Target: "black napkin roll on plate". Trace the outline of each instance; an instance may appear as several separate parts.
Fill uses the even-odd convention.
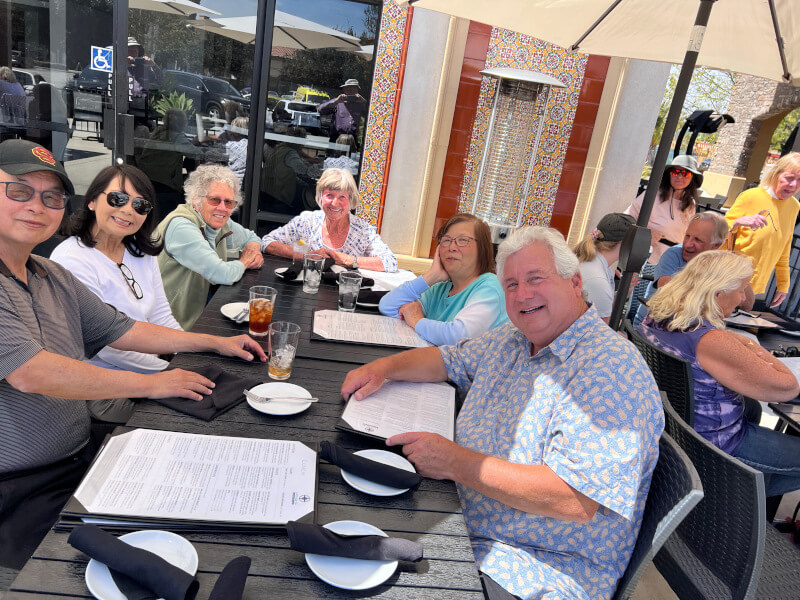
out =
[[[423,558],[423,544],[402,538],[385,537],[377,535],[364,535],[346,536],[338,534],[319,525],[291,521],[286,524],[291,548],[300,552],[366,560],[399,560],[417,562]]]
[[[338,466],[348,472],[373,482],[400,489],[415,488],[420,484],[423,478],[417,473],[408,471],[359,456],[354,454],[342,447],[326,440],[320,443],[319,457]]]

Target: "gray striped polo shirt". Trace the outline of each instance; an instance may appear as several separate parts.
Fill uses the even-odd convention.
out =
[[[79,360],[91,357],[104,347],[118,339],[134,325],[135,321],[103,302],[63,267],[47,259],[31,255],[26,265],[28,278],[27,285],[11,273],[7,266],[0,260],[0,380],[0,474],[46,465],[75,453],[88,442],[90,421],[86,401],[66,399],[22,392],[11,386],[5,378],[42,350]]]

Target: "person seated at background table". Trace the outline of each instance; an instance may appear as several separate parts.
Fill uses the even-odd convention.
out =
[[[263,165],[261,173],[260,209],[294,215],[304,210],[312,209],[315,205],[314,194],[314,180],[320,175],[318,165],[313,158],[305,153],[302,139],[306,137],[306,131],[303,127],[290,126],[289,128],[277,127],[275,133],[297,138],[299,142],[293,143],[282,140],[272,146],[266,142],[263,151]]]
[[[231,123],[231,130],[227,132],[227,140],[224,147],[228,157],[228,167],[235,173],[241,184],[246,171],[246,160],[248,140],[247,135],[250,120],[246,117],[237,117]]]
[[[516,231],[501,244],[496,258],[509,321],[475,339],[463,339],[456,345],[417,349],[382,358],[348,373],[342,387],[342,396],[363,400],[385,381],[453,381],[466,396],[456,422],[456,443],[434,433],[408,432],[392,436],[386,444],[403,446],[403,451],[423,476],[456,482],[477,563],[492,598],[611,598],[631,556],[642,516],[664,422],[659,393],[649,370],[635,347],[607,326],[584,300],[578,261],[558,231],[541,227],[527,227]]]
[[[654,271],[653,280],[648,286],[645,294],[645,298],[652,296],[658,288],[664,285],[692,259],[704,251],[719,249],[725,242],[728,231],[728,225],[723,215],[712,211],[705,211],[696,214],[690,222],[685,235],[683,243],[669,248],[662,256]],[[738,307],[744,310],[750,310],[754,303],[754,295],[752,289],[749,285],[745,288],[746,300]],[[641,303],[635,318],[635,325],[639,324],[647,314],[647,304]]]
[[[336,264],[350,268],[362,268],[375,271],[393,272],[397,270],[397,260],[391,250],[381,239],[375,227],[350,212],[358,207],[358,189],[351,173],[347,170],[334,168],[325,170],[316,185],[316,201],[321,210],[303,212],[284,226],[274,230],[262,238],[262,248],[264,252],[293,259],[293,244],[303,239],[307,249],[333,259]]]
[[[54,234],[61,223],[68,195],[75,191],[63,167],[46,148],[24,140],[8,140],[0,144],[0,342],[0,544],[0,565],[20,569],[55,521],[61,509],[81,479],[95,451],[90,442],[89,401],[121,396],[154,398],[182,397],[199,401],[215,384],[197,373],[176,369],[150,375],[106,369],[84,362],[107,345],[119,350],[154,354],[170,352],[211,351],[248,360],[267,360],[259,345],[246,335],[229,338],[188,333],[132,319],[94,295],[66,269],[51,260],[31,255],[31,249]]]
[[[166,297],[156,257],[164,245],[152,237],[157,221],[155,191],[146,175],[135,167],[123,164],[107,167],[98,173],[88,187],[83,204],[72,216],[64,231],[69,237],[54,249],[51,259],[67,269],[102,300],[136,320],[181,330],[173,315]],[[154,354],[117,350],[107,345],[87,362],[100,367],[149,374],[163,371],[169,364]],[[95,418],[105,422],[126,423],[135,405],[128,397],[89,403],[89,410]]]
[[[0,66],[0,96],[6,94],[14,96],[25,96],[25,91],[22,85],[18,82],[12,69],[7,66]]]
[[[574,247],[574,251],[580,262],[579,267],[583,283],[583,288],[602,320],[608,324],[611,315],[614,297],[614,272],[610,266],[618,261],[622,239],[630,226],[635,224],[635,220],[629,215],[621,213],[611,213],[604,216],[588,236]]]
[[[646,339],[668,352],[686,360],[691,364],[694,386],[694,428],[699,434],[719,448],[765,474],[766,496],[774,496],[800,488],[800,438],[761,427],[745,418],[743,396],[766,402],[784,402],[794,399],[800,390],[797,380],[790,370],[755,341],[725,329],[724,321],[743,300],[745,289],[753,273],[752,260],[748,257],[725,251],[713,250],[702,253],[693,259],[648,301],[649,315],[638,328]]]
[[[485,222],[471,214],[459,213],[450,218],[441,226],[437,235],[438,244],[431,267],[425,274],[394,289],[381,299],[379,307],[382,314],[402,319],[426,340],[435,345],[453,344],[465,337],[477,337],[486,331],[507,322],[503,292],[497,279],[490,230]]]
[[[668,246],[660,242],[662,238],[675,243],[680,243],[690,220],[695,213],[700,187],[703,181],[703,176],[694,157],[687,155],[680,155],[674,158],[663,174],[647,226],[652,232],[652,252],[647,262],[656,265]],[[638,219],[645,193],[639,194],[624,212]]]
[[[229,219],[241,200],[239,181],[234,173],[226,167],[218,165],[201,165],[185,181],[186,202],[166,216],[158,226],[157,233],[163,240],[164,246],[158,257],[158,261],[165,289],[173,315],[183,329],[190,329],[207,303],[212,285],[230,285],[240,280],[246,269],[259,269],[263,263],[259,239],[255,233]],[[237,255],[238,259],[228,261],[229,255]]]
[[[764,294],[774,269],[776,280],[776,291],[769,306],[776,306],[782,303],[789,289],[790,279],[789,261],[793,234],[800,204],[794,196],[800,188],[800,153],[794,152],[783,156],[765,176],[761,185],[741,193],[725,215],[735,239],[735,250],[754,259],[754,273],[750,283],[755,294]]]

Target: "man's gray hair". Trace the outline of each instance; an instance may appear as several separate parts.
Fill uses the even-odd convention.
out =
[[[569,247],[561,233],[555,229],[541,226],[528,226],[515,231],[504,241],[500,244],[496,258],[498,279],[502,282],[504,278],[504,266],[507,258],[512,254],[534,243],[541,243],[548,247],[553,257],[556,270],[560,277],[567,279],[573,276],[579,272],[579,260]]]
[[[712,237],[711,242],[715,248],[718,248],[725,240],[729,230],[726,219],[721,215],[712,211],[703,211],[695,214],[691,221],[708,221],[713,223],[714,227],[712,231]]]
[[[214,183],[223,183],[232,189],[237,205],[234,210],[239,206],[241,199],[240,183],[234,172],[226,166],[212,164],[208,164],[200,166],[188,176],[184,184],[186,203],[199,211],[211,187]]]

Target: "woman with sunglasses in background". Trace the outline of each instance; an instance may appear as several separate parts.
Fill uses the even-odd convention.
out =
[[[662,238],[677,244],[682,242],[689,223],[696,211],[696,202],[699,196],[699,189],[703,181],[703,176],[698,168],[696,158],[688,155],[680,155],[674,158],[663,174],[647,226],[652,232],[652,252],[648,260],[651,265],[658,264],[661,256],[669,246],[659,242]],[[638,219],[645,193],[643,191],[624,212]]]
[[[505,296],[495,273],[495,264],[489,227],[485,222],[470,214],[460,212],[444,222],[437,235],[438,245],[430,268],[425,274],[394,289],[381,299],[379,307],[382,314],[402,319],[427,341],[435,345],[450,345],[465,337],[476,337],[508,320],[505,308]]]
[[[735,239],[734,250],[751,257],[754,262],[754,271],[751,282],[754,294],[764,294],[774,269],[776,277],[776,291],[769,305],[776,306],[784,301],[789,288],[790,278],[789,262],[792,238],[800,205],[794,196],[800,188],[800,153],[793,152],[783,156],[764,177],[760,186],[742,192],[725,215]]]
[[[107,166],[96,176],[87,189],[84,202],[64,228],[69,237],[54,249],[51,259],[68,269],[88,288],[104,301],[134,319],[180,330],[167,301],[156,257],[163,245],[152,237],[157,217],[155,209],[155,192],[147,176],[135,167],[127,165]],[[105,347],[87,362],[101,367],[148,374],[163,371],[168,363],[155,355]],[[89,402],[89,410],[96,419],[109,422],[125,422],[133,409],[133,402],[126,398]]]
[[[173,315],[184,329],[190,329],[207,303],[212,285],[230,285],[240,280],[246,269],[258,269],[263,263],[259,237],[253,232],[230,220],[231,215],[238,206],[241,198],[239,179],[229,168],[218,165],[202,165],[189,175],[184,184],[186,202],[166,216],[158,227],[158,234],[164,239],[164,248],[157,259]],[[236,256],[238,260],[227,260]]]

